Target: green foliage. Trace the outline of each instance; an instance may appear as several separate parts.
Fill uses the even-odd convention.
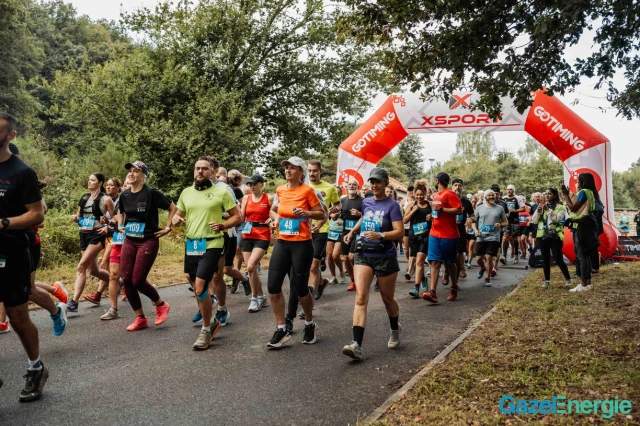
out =
[[[49,209],[45,217],[45,225],[39,232],[42,241],[41,245],[42,251],[41,262],[41,268],[46,268],[58,265],[76,263],[80,260],[79,237],[78,224],[69,220],[70,216],[69,212],[53,209]]]
[[[422,177],[424,173],[424,161],[422,153],[422,140],[416,135],[408,135],[398,146],[397,153],[400,161],[406,169],[406,174],[410,182],[412,182]]]

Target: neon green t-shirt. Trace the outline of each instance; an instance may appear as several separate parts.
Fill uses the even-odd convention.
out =
[[[332,184],[322,181],[318,184],[310,183],[310,186],[315,190],[321,193],[327,206],[328,207],[340,201],[340,198],[335,187]],[[324,225],[320,228],[319,233],[328,233],[330,226],[329,220],[327,220]]]
[[[224,241],[222,232],[210,230],[209,222],[213,222],[222,223],[222,214],[232,209],[236,205],[230,193],[224,188],[218,185],[214,185],[202,191],[196,190],[193,186],[183,190],[179,198],[177,205],[178,209],[186,213],[186,236],[191,239],[214,238],[206,242],[206,249],[217,248],[223,248]]]

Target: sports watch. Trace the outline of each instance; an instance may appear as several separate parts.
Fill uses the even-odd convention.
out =
[[[7,230],[10,224],[10,223],[9,219],[5,218],[4,217],[1,221],[3,228],[2,226],[2,230]]]

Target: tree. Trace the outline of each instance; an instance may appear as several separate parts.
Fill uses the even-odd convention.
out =
[[[463,133],[458,133],[456,141],[456,150],[454,155],[459,157],[464,161],[470,163],[475,162],[477,157],[485,157],[489,158],[493,156],[496,151],[496,147],[495,140],[492,134],[488,132],[467,132]]]
[[[634,1],[544,0],[521,1],[503,0],[436,1],[402,0],[344,0],[357,13],[351,13],[343,18],[343,32],[357,36],[363,44],[374,42],[384,49],[380,56],[391,71],[396,84],[411,85],[411,91],[421,90],[426,97],[445,96],[459,90],[476,90],[482,95],[474,106],[496,117],[500,113],[501,95],[514,98],[516,108],[522,113],[532,102],[531,92],[546,87],[550,94],[557,92],[563,94],[578,85],[583,77],[597,77],[596,88],[607,87],[609,99],[621,115],[627,118],[640,116],[640,67],[639,42],[640,3]],[[566,49],[576,44],[586,34],[593,33],[593,49],[584,57],[571,61]],[[618,70],[626,78],[626,87],[620,90],[611,81]]]
[[[410,181],[414,181],[420,178],[424,175],[424,159],[422,153],[422,140],[416,135],[409,135],[398,145],[397,152],[399,160],[406,167],[406,174]]]

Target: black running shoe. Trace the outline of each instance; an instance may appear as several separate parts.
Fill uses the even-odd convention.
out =
[[[240,280],[233,278],[232,280],[232,284],[230,287],[230,292],[231,294],[235,294],[238,290],[238,285],[239,287]]]
[[[315,322],[313,322],[313,323],[309,325],[305,325],[304,331],[303,344],[312,344],[316,342],[317,338],[317,332],[318,328]]]
[[[248,275],[245,275],[245,279],[242,282],[244,289],[245,296],[247,296],[251,295],[251,290],[250,283]]]
[[[274,334],[272,338],[268,343],[267,345],[268,347],[277,348],[281,347],[284,343],[288,342],[291,338],[290,334],[285,330],[278,328]]]
[[[500,258],[500,263],[502,263],[504,265],[508,264],[507,263],[505,258],[503,257]]]
[[[78,303],[73,300],[69,300],[69,301],[67,305],[67,310],[71,312],[77,312],[78,310]]]
[[[285,329],[288,333],[292,333],[293,331],[293,319],[286,317],[285,320]]]
[[[322,296],[325,289],[329,283],[328,279],[324,277],[322,282],[318,287],[318,288],[314,297],[315,300],[319,300]]]
[[[39,370],[28,370],[26,375],[24,377],[26,380],[24,389],[20,392],[19,402],[31,402],[40,399],[42,395],[42,390],[48,378],[49,374],[47,368],[40,363],[43,367]]]

